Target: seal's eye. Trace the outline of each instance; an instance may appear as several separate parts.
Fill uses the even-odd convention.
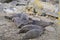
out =
[[[30,17],[29,20],[32,20]]]

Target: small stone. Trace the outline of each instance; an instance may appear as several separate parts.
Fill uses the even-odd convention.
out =
[[[4,12],[9,13],[13,13],[17,11],[17,9],[12,7],[8,8],[3,9]]]
[[[55,28],[50,26],[44,28],[48,31],[54,32],[55,30]]]

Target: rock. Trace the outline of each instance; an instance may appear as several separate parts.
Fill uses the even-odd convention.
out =
[[[4,7],[5,7],[3,3],[0,3],[0,12],[3,12]]]
[[[45,28],[47,31],[55,32],[55,28],[50,26],[49,26]]]
[[[13,1],[8,4],[10,4],[14,6],[16,6],[17,3],[18,5],[18,2],[17,1]]]
[[[17,12],[17,9],[12,7],[8,8],[4,8],[4,10],[3,8],[4,12],[9,13],[11,13],[9,14]]]

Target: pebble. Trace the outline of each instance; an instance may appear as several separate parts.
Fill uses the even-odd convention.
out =
[[[3,9],[5,11],[3,12],[9,13],[13,13],[17,11],[17,9],[12,7],[11,8],[7,8]]]
[[[55,32],[55,28],[50,26],[44,28],[46,29],[46,30],[51,32]]]

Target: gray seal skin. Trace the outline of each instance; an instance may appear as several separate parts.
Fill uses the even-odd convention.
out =
[[[43,32],[43,28],[42,30],[38,29],[33,29],[29,31],[22,37],[22,39],[20,40],[27,40],[36,38],[42,35],[44,31]]]
[[[13,20],[13,21],[18,28],[20,28],[25,25],[29,24],[29,23],[33,21],[28,18],[22,17],[23,18],[17,17],[15,17],[11,19]]]
[[[25,33],[33,29],[38,29],[42,30],[43,28],[43,30],[45,29],[41,26],[35,25],[29,24],[31,25],[26,25],[21,28],[18,34],[23,33]]]
[[[33,21],[31,21],[28,19],[29,20],[22,18],[22,19],[18,17],[15,17],[11,20],[13,20],[17,27],[21,28],[22,26],[23,24],[23,26],[30,23],[31,22]]]
[[[21,25],[22,23],[21,19],[19,17],[16,17],[12,18],[13,21],[17,27]]]
[[[52,22],[47,22],[40,20],[41,21],[36,20],[32,20],[34,21],[30,24],[38,25],[44,27],[51,25],[55,24]]]

